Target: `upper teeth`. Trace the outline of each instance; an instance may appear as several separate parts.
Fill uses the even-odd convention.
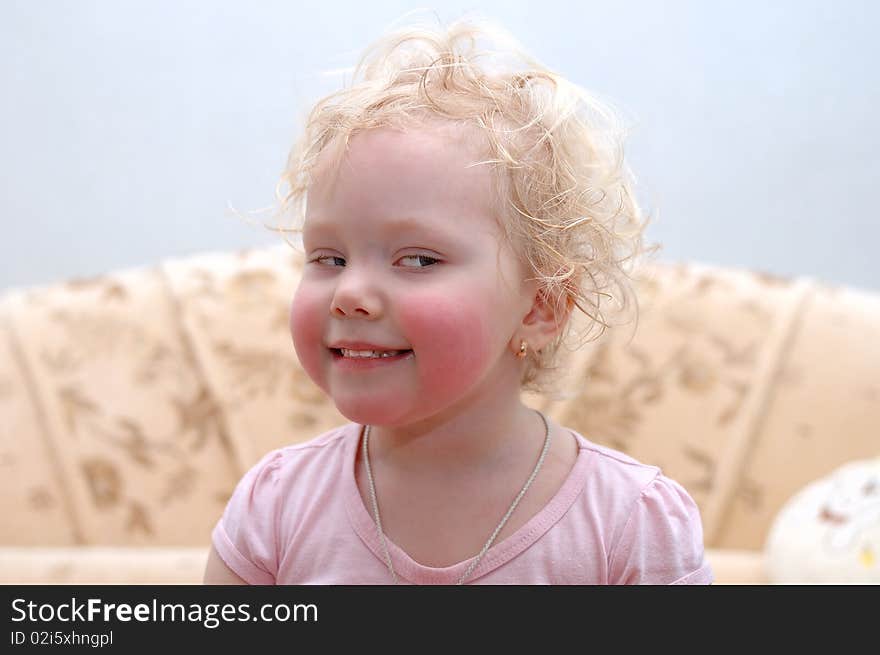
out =
[[[374,357],[389,357],[405,352],[400,350],[384,351],[364,350],[362,351],[352,350],[341,348],[342,355],[345,357],[359,357],[363,358]]]

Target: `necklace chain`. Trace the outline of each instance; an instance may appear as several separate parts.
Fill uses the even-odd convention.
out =
[[[550,446],[551,440],[550,428],[546,418],[540,411],[535,410],[541,418],[545,426],[545,439],[543,448],[535,467],[530,476],[512,503],[508,510],[479,553],[465,572],[456,583],[461,586],[477,566],[491,546],[536,477],[543,463]],[[398,584],[398,578],[393,566],[382,526],[369,457],[368,443],[371,425],[366,425],[362,444],[363,456],[368,480],[374,518],[388,567],[394,584]]]

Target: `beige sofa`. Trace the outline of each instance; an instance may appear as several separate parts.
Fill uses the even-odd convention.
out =
[[[4,517],[0,527],[0,583],[200,583],[212,529],[240,475],[269,449],[307,439],[345,421],[299,367],[287,329],[288,308],[302,265],[300,256],[284,245],[234,253],[209,253],[37,288],[7,290],[0,298],[0,488]],[[686,487],[701,507],[708,555],[719,583],[772,582],[762,554],[768,528],[785,501],[802,486],[850,460],[877,455],[880,414],[880,294],[827,285],[808,278],[789,279],[695,263],[645,265],[636,275],[641,307],[638,325],[619,328],[572,354],[568,383],[573,396],[556,400],[526,395],[525,401],[594,440],[655,464]]]

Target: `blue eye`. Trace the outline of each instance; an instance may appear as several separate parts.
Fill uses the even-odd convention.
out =
[[[401,260],[406,259],[417,259],[420,261],[420,265],[414,268],[426,268],[430,266],[439,262],[439,260],[435,258],[429,256],[423,255],[409,255],[401,258]],[[429,263],[425,264],[424,261],[428,260]]]

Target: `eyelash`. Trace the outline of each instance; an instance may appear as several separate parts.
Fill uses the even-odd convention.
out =
[[[408,255],[401,257],[401,259],[412,258],[427,259],[432,261],[433,263],[426,266],[410,267],[405,268],[415,268],[417,269],[428,268],[433,265],[440,262],[440,260],[426,255]],[[320,256],[311,261],[314,263],[320,263],[324,259],[344,260],[344,258],[336,256]]]

